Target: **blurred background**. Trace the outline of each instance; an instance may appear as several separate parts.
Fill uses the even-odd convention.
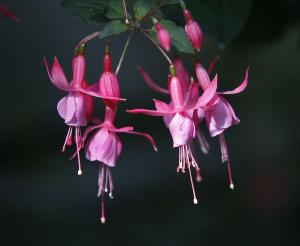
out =
[[[71,78],[71,62],[73,48],[81,38],[101,28],[83,23],[63,10],[59,0],[45,1],[28,0],[24,1],[9,0],[0,2],[14,11],[22,23],[17,23],[10,20],[0,21],[0,38],[1,56],[0,65],[1,81],[0,86],[1,126],[0,215],[0,240],[3,245],[16,245],[27,243],[34,245],[92,245],[98,243],[134,245],[248,245],[299,245],[300,192],[299,171],[300,158],[299,154],[300,134],[297,125],[300,119],[298,113],[300,81],[299,71],[300,43],[299,1],[294,0],[268,1],[253,0],[247,21],[241,31],[231,43],[222,51],[214,38],[207,37],[201,57],[206,66],[215,55],[222,54],[216,67],[220,80],[220,90],[234,88],[243,80],[246,68],[250,65],[249,86],[242,94],[227,97],[241,120],[240,124],[225,131],[231,157],[235,188],[233,192],[229,191],[226,167],[220,161],[218,138],[208,138],[211,148],[210,155],[204,156],[196,144],[203,180],[196,188],[199,201],[197,207],[193,203],[188,176],[176,174],[178,150],[172,149],[171,138],[161,119],[139,115],[130,115],[124,110],[137,107],[153,109],[152,98],[168,99],[148,89],[135,68],[136,64],[143,65],[161,85],[165,85],[167,74],[167,64],[159,52],[142,35],[135,34],[120,72],[121,94],[129,100],[120,106],[117,118],[117,126],[134,125],[136,130],[149,132],[156,139],[159,151],[154,153],[148,142],[137,136],[122,135],[123,151],[113,174],[115,188],[114,199],[106,202],[107,224],[100,224],[101,210],[100,200],[96,196],[97,192],[98,164],[83,160],[84,175],[78,178],[76,162],[67,160],[73,151],[60,152],[67,129],[56,110],[56,104],[64,94],[51,84],[42,61],[43,57],[58,57],[68,77]],[[97,82],[102,70],[103,40],[95,40],[88,45],[88,56],[87,81]],[[115,67],[128,34],[123,34],[117,39],[111,39]],[[97,114],[102,117],[102,102],[97,100]],[[188,68],[192,72],[193,64],[186,59]]]

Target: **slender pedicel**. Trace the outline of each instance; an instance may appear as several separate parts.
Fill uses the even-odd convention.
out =
[[[118,65],[115,71],[115,73],[117,76],[119,72],[123,61],[127,50],[133,34],[134,30],[134,28],[130,33],[123,49],[120,59],[118,63]]]

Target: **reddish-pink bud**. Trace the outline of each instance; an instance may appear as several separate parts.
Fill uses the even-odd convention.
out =
[[[173,102],[175,107],[178,108],[184,107],[183,106],[183,95],[180,81],[179,80],[176,76],[172,76],[170,80],[169,81],[169,88],[172,101]]]
[[[112,70],[112,60],[110,54],[105,54],[104,57],[104,62],[103,60],[104,66],[104,71],[107,72],[111,72]]]
[[[84,55],[77,55],[77,56],[73,58],[73,63],[72,61],[73,69],[73,76],[72,87],[82,87],[85,78],[86,66],[86,61]]]
[[[198,51],[201,49],[204,37],[203,33],[199,24],[194,20],[190,11],[186,9],[184,11],[184,16],[186,21],[185,30],[186,33],[193,47]]]
[[[171,46],[171,40],[169,32],[163,27],[162,27],[160,23],[156,23],[155,26],[155,27],[157,31],[157,38],[159,42],[159,43],[165,50],[169,51]]]

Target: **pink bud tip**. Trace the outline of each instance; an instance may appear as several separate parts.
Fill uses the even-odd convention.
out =
[[[159,42],[160,45],[167,51],[169,51],[171,46],[171,38],[169,32],[164,28],[159,24],[161,23],[156,23],[155,27],[157,31],[157,38]]]
[[[233,190],[234,190],[234,184],[232,182],[230,185],[230,189]]]
[[[193,201],[193,202],[195,205],[198,204],[198,201],[195,197]]]
[[[107,220],[103,217],[101,217],[101,222],[103,225],[106,221]]]
[[[82,174],[82,170],[78,170],[78,175],[81,176]]]
[[[200,26],[193,18],[190,11],[189,10],[185,10],[184,12],[185,20],[186,20],[185,31],[194,49],[196,49],[198,52],[201,49],[204,37],[202,30]]]

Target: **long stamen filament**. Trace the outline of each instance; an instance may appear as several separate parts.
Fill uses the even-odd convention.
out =
[[[76,148],[78,163],[78,175],[82,175],[81,162],[80,158],[81,138],[80,128],[76,127],[75,130],[75,136]]]

